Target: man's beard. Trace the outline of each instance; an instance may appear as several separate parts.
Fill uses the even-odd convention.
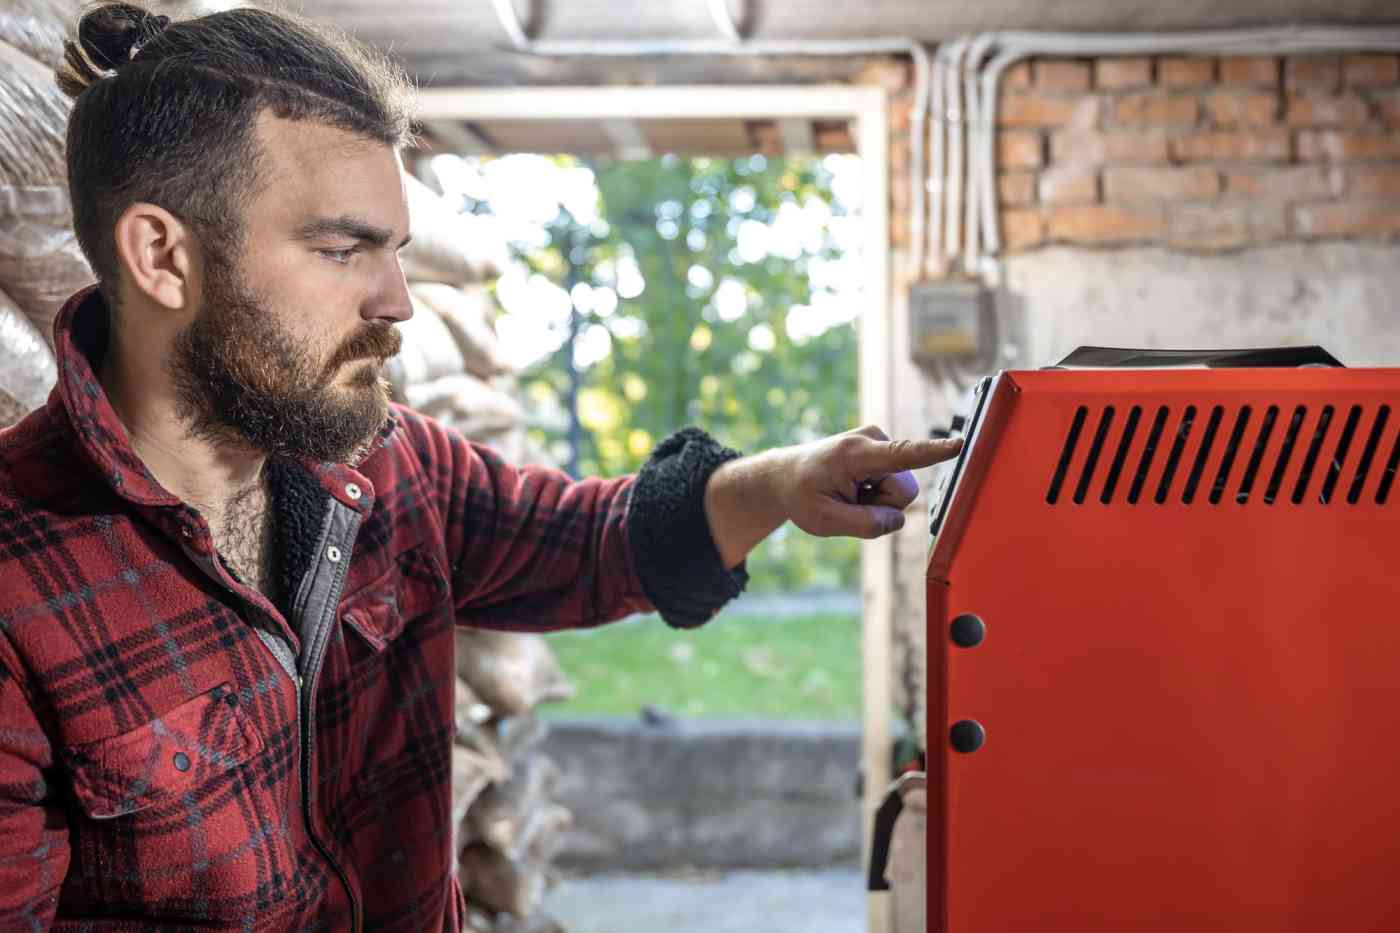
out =
[[[378,369],[383,360],[397,353],[402,339],[391,324],[369,323],[340,344],[325,365],[280,325],[265,300],[245,286],[233,264],[213,256],[208,260],[203,306],[197,318],[175,339],[170,363],[181,417],[188,422],[195,437],[220,441],[240,441],[271,456],[327,462],[358,463],[388,419],[389,390]],[[335,385],[335,377],[345,363],[367,359],[344,385]]]

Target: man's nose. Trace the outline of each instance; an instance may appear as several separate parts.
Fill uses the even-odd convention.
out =
[[[392,323],[398,323],[409,319],[413,313],[412,300],[401,264],[396,254],[391,254],[390,259],[386,264],[377,293],[365,306],[362,312],[362,317],[367,320],[381,320]]]

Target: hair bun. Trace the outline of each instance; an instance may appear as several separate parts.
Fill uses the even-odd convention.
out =
[[[144,44],[167,28],[171,22],[169,18],[131,4],[118,2],[103,4],[85,14],[77,25],[77,41],[65,43],[65,63],[57,72],[58,83],[65,92],[74,98],[98,79],[119,69],[132,59]]]

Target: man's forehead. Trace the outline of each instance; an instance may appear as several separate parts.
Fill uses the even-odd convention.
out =
[[[406,235],[408,217],[400,156],[391,146],[313,121],[290,121],[263,113],[256,126],[260,147],[262,185],[257,205],[269,220],[296,227],[319,218],[351,215]]]

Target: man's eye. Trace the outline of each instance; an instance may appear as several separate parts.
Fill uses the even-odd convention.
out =
[[[353,247],[352,248],[329,250],[318,250],[319,253],[334,262],[341,264],[347,264],[353,255],[359,250]]]

